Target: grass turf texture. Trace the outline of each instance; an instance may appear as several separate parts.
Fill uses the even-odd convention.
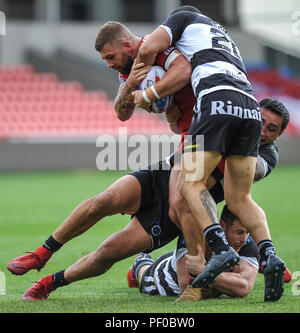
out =
[[[131,289],[127,287],[126,273],[134,258],[130,258],[114,265],[107,273],[99,277],[80,281],[59,289],[52,293],[47,301],[37,302],[25,302],[21,300],[24,291],[43,276],[66,268],[84,255],[96,249],[99,244],[110,235],[124,227],[130,220],[129,216],[118,215],[105,218],[84,234],[65,245],[55,254],[42,271],[31,271],[23,276],[13,276],[6,268],[7,262],[14,257],[22,255],[25,251],[33,251],[44,242],[54,230],[81,201],[102,191],[126,172],[74,171],[70,172],[0,173],[1,190],[0,195],[0,242],[1,246],[0,271],[4,272],[6,280],[6,296],[0,296],[0,313],[291,313],[300,312],[300,296],[293,295],[292,284],[299,295],[300,287],[298,287],[300,275],[285,287],[285,294],[278,303],[263,303],[264,286],[263,277],[260,273],[252,293],[243,299],[235,299],[225,296],[215,300],[205,300],[194,302],[176,303],[174,297],[165,297],[140,295],[137,289]],[[276,245],[278,255],[284,259],[292,273],[300,270],[300,244],[299,240],[300,230],[300,206],[297,199],[300,186],[300,166],[279,166],[269,177],[253,186],[252,195],[256,202],[263,207],[267,215],[273,240]],[[152,253],[154,258],[175,248],[175,241],[165,247]]]

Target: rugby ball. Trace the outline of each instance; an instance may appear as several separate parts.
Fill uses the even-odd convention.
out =
[[[165,71],[162,67],[158,66],[152,66],[147,74],[147,75],[144,80],[140,83],[139,88],[140,90],[144,90],[150,87],[157,82],[162,79],[166,72]],[[150,110],[154,113],[161,113],[165,112],[172,102],[173,98],[173,95],[169,96],[166,96],[158,100],[151,102]]]

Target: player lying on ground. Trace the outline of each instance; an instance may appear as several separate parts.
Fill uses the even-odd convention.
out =
[[[130,287],[138,286],[141,293],[145,294],[154,295],[158,294],[162,296],[179,296],[187,286],[189,281],[188,271],[191,270],[200,274],[204,269],[206,261],[200,246],[198,248],[198,256],[192,256],[188,255],[183,238],[180,236],[177,243],[176,251],[164,254],[154,261],[151,258],[149,254],[142,254],[136,258],[128,273],[128,283]],[[258,254],[257,247],[245,228],[238,219],[238,218],[231,213],[226,205],[225,205],[221,214],[220,223],[225,233],[229,243],[240,255],[240,264],[234,267],[232,271],[223,273],[219,275],[210,287],[202,289],[202,297],[206,298],[223,294],[233,297],[245,297],[252,291],[257,275],[259,267],[258,262]],[[180,273],[177,277],[177,268],[181,269]],[[184,297],[180,300],[186,300]],[[129,279],[132,275],[133,279]]]
[[[8,264],[8,268],[13,274],[22,275],[33,269],[40,270],[57,250],[64,244],[83,233],[104,217],[120,213],[126,213],[134,216],[129,224],[124,229],[108,238],[97,250],[82,259],[67,269],[42,279],[35,286],[35,294],[30,298],[35,300],[46,298],[51,290],[66,284],[89,277],[101,275],[109,269],[114,263],[140,252],[150,252],[177,237],[179,231],[173,224],[169,217],[168,210],[168,184],[171,170],[144,170],[129,174],[118,180],[103,192],[82,202],[45,242],[42,246],[38,247],[33,253],[12,259]],[[279,101],[267,100],[264,104],[265,119],[264,121],[265,127],[262,134],[263,144],[260,148],[260,161],[257,165],[257,177],[267,176],[277,164],[278,155],[273,142],[283,131],[286,118],[283,113],[279,115],[270,109],[281,110]],[[218,202],[223,200],[222,186],[218,182],[211,191]],[[222,176],[222,172],[218,170],[216,177]],[[167,169],[166,162],[162,162],[163,168]],[[152,221],[159,221],[159,224],[152,224]]]

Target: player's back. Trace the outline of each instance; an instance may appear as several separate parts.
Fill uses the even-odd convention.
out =
[[[224,28],[218,23],[206,16],[201,14],[190,12],[178,12],[168,17],[166,21],[161,25],[168,33],[171,40],[170,44],[175,46],[191,63],[193,71],[192,78],[192,83],[195,95],[198,95],[200,91],[204,91],[217,86],[233,87],[247,94],[253,95],[253,91],[246,74],[246,70],[239,51],[235,43]]]

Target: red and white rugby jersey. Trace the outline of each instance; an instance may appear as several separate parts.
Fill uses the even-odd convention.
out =
[[[188,85],[179,91],[175,93],[173,101],[180,109],[182,114],[177,123],[178,126],[184,134],[188,131],[192,119],[193,113],[193,108],[196,102],[196,99],[193,92],[192,87],[189,83]],[[154,65],[157,65],[163,68],[166,72],[174,59],[180,54],[177,52],[175,47],[171,46],[168,49],[158,55],[155,61]],[[119,72],[119,80],[121,84],[126,81],[129,75],[124,75]],[[143,37],[140,46],[150,35],[148,34]]]

